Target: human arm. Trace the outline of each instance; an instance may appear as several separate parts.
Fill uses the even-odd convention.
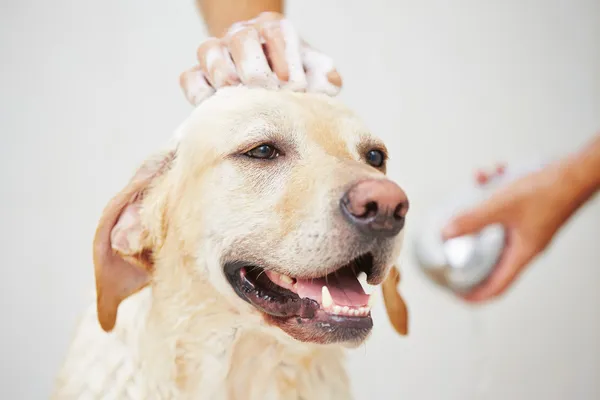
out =
[[[249,20],[264,12],[275,12],[280,14],[284,14],[284,0],[253,0],[196,0],[196,4],[207,27],[209,35],[216,37],[223,37],[227,32],[230,26],[237,22]]]
[[[480,205],[458,215],[450,221],[443,231],[443,237],[447,239],[480,231],[485,226],[496,223],[502,223],[507,231],[507,245],[498,264],[488,279],[470,293],[464,296],[466,300],[475,302],[489,300],[503,293],[517,278],[522,271],[532,262],[534,258],[544,251],[558,232],[583,204],[590,200],[600,189],[600,134],[599,133],[580,150],[536,172],[527,175],[501,189]],[[487,177],[480,174],[478,179],[481,184],[487,184]]]
[[[575,190],[582,201],[585,201],[595,194],[600,188],[600,133],[598,133],[591,142],[580,151],[567,159],[565,169],[569,171],[570,178],[575,182]]]

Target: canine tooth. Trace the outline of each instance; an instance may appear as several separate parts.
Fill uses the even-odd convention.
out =
[[[281,281],[287,284],[292,284],[293,282],[292,278],[289,277],[285,275],[281,274],[279,277]]]
[[[351,309],[347,306],[345,306],[342,308],[342,312],[346,314],[348,314],[350,310]]]
[[[367,311],[366,313],[366,307],[360,307],[359,311],[360,315],[366,315]]]
[[[340,314],[342,310],[342,307],[336,305],[336,306],[333,307],[333,310],[335,314]]]
[[[367,277],[366,273],[361,271],[357,276],[357,279],[361,285],[362,288],[364,292],[368,295],[372,294],[376,287],[375,285],[370,285],[367,281]]]
[[[328,308],[332,306],[333,304],[333,300],[331,295],[327,287],[326,286],[322,286],[322,304],[324,308]]]

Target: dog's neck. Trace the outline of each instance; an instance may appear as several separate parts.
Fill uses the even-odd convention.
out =
[[[150,382],[174,382],[177,387],[172,390],[187,394],[197,393],[200,398],[218,399],[225,394],[225,398],[255,398],[266,399],[309,398],[313,399],[344,398],[349,391],[346,375],[343,365],[343,350],[340,345],[325,346],[299,342],[291,338],[278,329],[267,325],[257,313],[244,313],[235,309],[208,284],[203,283],[183,272],[188,269],[183,266],[178,271],[163,269],[168,275],[159,275],[154,282],[145,329],[140,333],[140,363]]]

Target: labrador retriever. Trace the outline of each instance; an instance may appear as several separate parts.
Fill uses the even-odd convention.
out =
[[[93,249],[97,299],[83,315],[57,380],[53,399],[351,399],[350,387],[344,365],[344,350],[364,343],[374,326],[371,316],[372,290],[383,284],[384,301],[397,332],[407,334],[407,311],[397,289],[399,274],[393,266],[400,253],[408,203],[406,192],[385,176],[387,156],[386,145],[366,128],[356,115],[337,100],[321,94],[255,89],[240,87],[224,88],[200,105],[177,130],[172,142],[141,165],[130,181],[107,205],[97,227]]]

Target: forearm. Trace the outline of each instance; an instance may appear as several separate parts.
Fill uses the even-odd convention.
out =
[[[197,5],[204,21],[211,36],[220,37],[224,35],[227,30],[233,23],[250,19],[255,17],[262,12],[269,11],[278,12],[283,14],[284,8],[284,0],[196,0]]]
[[[587,143],[585,147],[568,158],[565,164],[570,183],[577,191],[578,200],[583,203],[600,190],[600,133],[598,133],[591,141]]]

